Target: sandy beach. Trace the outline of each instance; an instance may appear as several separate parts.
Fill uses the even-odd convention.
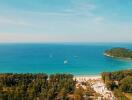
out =
[[[80,76],[76,76],[73,78],[80,82],[82,82],[90,80],[96,80],[101,79],[101,75],[89,75],[83,76],[84,75]]]

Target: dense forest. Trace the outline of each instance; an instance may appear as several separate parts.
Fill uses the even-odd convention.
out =
[[[80,86],[79,85],[77,89],[76,86],[76,80],[73,79],[73,75],[69,74],[54,74],[49,76],[46,74],[17,74],[8,73],[4,74],[0,74],[0,100],[86,100],[89,96],[98,97],[99,94],[98,94],[91,88],[89,83],[87,82],[81,83],[86,86],[86,88],[85,90]],[[94,100],[92,99],[87,99],[90,100]]]
[[[109,50],[106,50],[106,52],[105,50],[104,55],[113,57],[126,58],[132,58],[132,50],[131,50],[124,48],[113,48]]]
[[[44,74],[14,74],[8,73],[10,74],[0,74],[0,100],[34,100],[38,99],[36,100],[60,100],[64,99],[66,100],[70,94],[73,94],[75,87],[75,81],[73,79],[73,75],[69,74],[60,74],[50,75],[48,78],[48,75]]]
[[[113,91],[115,96],[118,98],[125,98],[120,100],[127,100],[127,96],[126,98],[125,93],[127,93],[132,94],[132,69],[128,69],[130,70],[125,70],[113,72],[103,72],[102,74],[102,78],[106,85],[108,89]]]

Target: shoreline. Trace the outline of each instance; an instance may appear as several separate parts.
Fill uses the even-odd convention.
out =
[[[107,57],[118,59],[125,60],[132,60],[132,58],[124,57],[117,57],[110,55],[106,53],[102,54]]]

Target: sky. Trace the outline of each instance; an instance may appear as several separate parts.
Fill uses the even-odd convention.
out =
[[[132,42],[132,0],[0,0],[0,42],[8,42],[10,43],[15,42]]]

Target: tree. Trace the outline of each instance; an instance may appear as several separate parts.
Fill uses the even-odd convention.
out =
[[[83,93],[84,91],[82,87],[78,87],[80,88],[76,88],[74,92],[74,100],[83,100]]]
[[[129,76],[127,77],[122,80],[121,79],[120,86],[120,90],[127,93],[132,93],[132,76]]]

